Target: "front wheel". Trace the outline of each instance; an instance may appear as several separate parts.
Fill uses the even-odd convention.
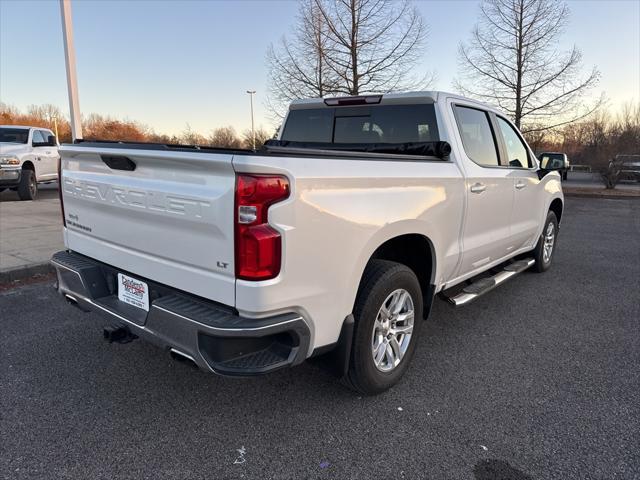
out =
[[[558,229],[558,222],[555,213],[550,210],[547,215],[544,228],[533,252],[536,263],[533,268],[536,271],[540,273],[549,269],[554,255],[557,241]]]
[[[355,328],[350,363],[346,381],[349,386],[366,395],[381,393],[397,383],[408,368],[415,349],[422,320],[423,304],[421,288],[417,278],[413,271],[404,265],[384,260],[372,260],[365,270],[354,308]]]
[[[25,168],[22,172],[21,180],[17,189],[20,200],[34,200],[37,195],[37,184],[35,175],[34,171]]]

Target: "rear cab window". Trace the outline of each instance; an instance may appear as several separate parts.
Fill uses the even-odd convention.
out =
[[[428,142],[435,142],[439,140],[438,128],[433,104],[416,104],[414,105],[396,105],[348,106],[302,109],[295,109],[290,111],[281,137],[281,141],[333,144],[394,144]]]

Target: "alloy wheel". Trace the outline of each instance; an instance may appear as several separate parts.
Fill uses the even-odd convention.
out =
[[[551,259],[552,254],[555,240],[555,227],[552,221],[547,226],[546,231],[544,235],[543,246],[543,260],[545,263],[549,263]]]
[[[377,369],[384,372],[390,372],[398,366],[406,353],[412,337],[415,313],[414,302],[409,292],[404,289],[396,289],[384,301],[377,314],[373,329],[371,345],[373,361]]]

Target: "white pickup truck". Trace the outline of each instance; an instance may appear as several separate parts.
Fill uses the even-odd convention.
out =
[[[8,188],[16,190],[21,200],[33,200],[37,197],[39,183],[53,182],[58,179],[58,165],[59,161],[58,146],[56,138],[51,130],[36,127],[9,125],[0,125],[0,191]]]
[[[527,268],[542,272],[550,267],[564,206],[559,173],[540,165],[516,128],[498,110],[465,98],[438,91],[295,101],[278,136],[257,152],[171,145],[95,142],[80,142],[62,147],[61,193],[66,251],[56,253],[51,260],[57,271],[59,292],[78,308],[104,313],[111,323],[103,332],[111,342],[143,337],[206,370],[227,375],[256,375],[295,365],[315,355],[353,388],[365,394],[379,393],[395,384],[406,370],[419,340],[422,320],[427,318],[437,293],[455,305],[464,305]]]

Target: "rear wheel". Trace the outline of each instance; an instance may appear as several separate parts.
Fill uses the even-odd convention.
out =
[[[17,189],[20,200],[34,200],[37,196],[37,185],[34,170],[24,169],[22,172],[21,180]]]
[[[355,328],[349,369],[346,380],[349,386],[366,395],[376,394],[386,390],[398,382],[407,369],[415,349],[422,318],[423,305],[421,288],[414,272],[404,265],[384,260],[373,260],[366,268],[358,294],[354,310]]]
[[[549,269],[551,265],[556,246],[558,231],[558,224],[556,216],[553,211],[549,211],[545,223],[542,233],[534,250],[534,258],[536,262],[533,268],[536,271],[541,273]]]

